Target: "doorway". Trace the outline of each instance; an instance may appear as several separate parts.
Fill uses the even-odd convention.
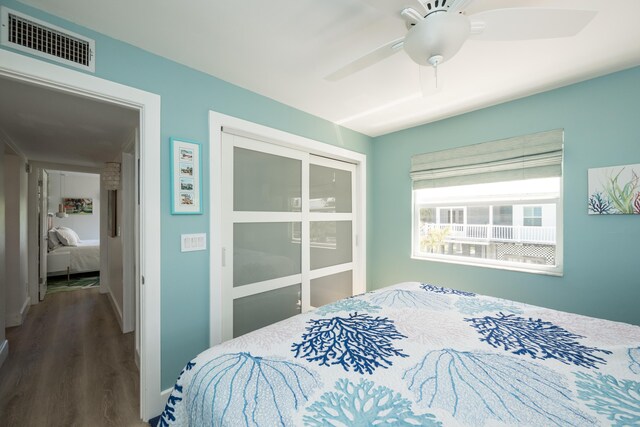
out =
[[[34,59],[4,50],[0,50],[0,77],[17,80],[25,83],[107,103],[137,110],[139,114],[140,156],[140,216],[139,239],[140,261],[136,276],[141,283],[139,304],[140,310],[140,417],[146,420],[156,415],[162,411],[163,404],[160,387],[160,207],[160,106],[160,96]]]
[[[100,248],[101,232],[101,198],[100,175],[96,173],[83,173],[66,170],[57,170],[32,167],[32,172],[39,181],[39,211],[40,257],[39,300],[43,301],[47,294],[74,291],[100,286],[101,252]],[[37,195],[29,195],[33,200]]]

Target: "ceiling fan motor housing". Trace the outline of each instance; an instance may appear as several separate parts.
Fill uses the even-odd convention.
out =
[[[419,0],[422,5],[427,13],[427,15],[434,12],[439,11],[446,10],[451,6],[447,4],[447,0]]]
[[[470,34],[470,22],[467,16],[462,14],[449,12],[442,10],[429,14],[421,21],[410,29],[405,38],[403,48],[413,61],[421,65],[431,65],[428,59],[438,54],[443,57],[442,62],[446,61],[458,52]]]

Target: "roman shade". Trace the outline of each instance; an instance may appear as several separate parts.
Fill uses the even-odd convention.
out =
[[[428,153],[414,155],[411,159],[411,177],[414,189],[430,188],[520,180],[536,178],[557,177],[562,176],[563,128],[539,133]]]

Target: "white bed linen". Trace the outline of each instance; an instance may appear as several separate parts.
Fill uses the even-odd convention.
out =
[[[71,273],[87,272],[100,270],[100,251],[99,240],[83,240],[78,242],[78,246],[63,246],[59,247],[54,250],[49,252],[49,254],[56,254],[69,253],[69,268]],[[53,272],[50,268],[48,272]]]

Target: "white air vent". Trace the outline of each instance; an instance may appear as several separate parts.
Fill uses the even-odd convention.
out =
[[[5,7],[1,7],[1,26],[0,43],[5,46],[82,69],[88,71],[95,72],[95,41]]]

